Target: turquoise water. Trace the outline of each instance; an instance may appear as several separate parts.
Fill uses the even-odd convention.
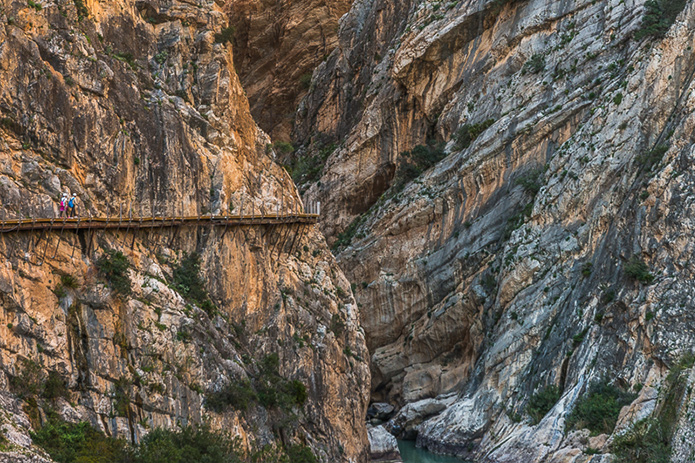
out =
[[[416,447],[414,441],[398,440],[398,446],[404,463],[467,463],[466,460],[448,456],[442,456],[430,453],[425,450]]]

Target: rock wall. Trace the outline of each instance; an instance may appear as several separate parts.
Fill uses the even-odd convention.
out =
[[[338,19],[350,8],[351,0],[313,0],[298,2],[282,0],[245,0],[228,2],[226,8],[229,12],[230,23],[235,29],[234,47],[235,51],[235,65],[250,102],[251,112],[260,127],[270,135],[274,141],[290,142],[295,112],[299,103],[308,90],[314,68],[327,57],[337,44]]]
[[[564,419],[589,383],[603,377],[624,388],[645,384],[644,391],[657,390],[674,361],[693,349],[690,311],[692,235],[690,224],[693,103],[695,6],[689,1],[664,37],[635,37],[643,27],[644,0],[551,2],[546,0],[430,2],[356,1],[340,24],[339,45],[314,74],[312,89],[299,108],[295,137],[308,148],[319,133],[340,145],[325,164],[319,181],[307,187],[306,199],[322,201],[325,219],[321,226],[354,288],[372,358],[372,397],[401,405],[436,398],[447,407],[417,427],[418,443],[435,451],[492,461],[589,461],[586,440],[565,432]],[[447,157],[398,190],[398,171],[410,158],[401,153],[425,144],[433,155],[441,142]],[[524,414],[530,397],[550,384],[564,392],[554,409],[536,426]]]
[[[349,285],[315,226],[220,228],[194,227],[172,230],[16,233],[0,235],[0,388],[17,394],[29,368],[38,365],[39,379],[54,371],[67,382],[69,395],[53,404],[67,420],[87,420],[108,434],[136,441],[151,427],[211,421],[215,427],[231,431],[248,443],[308,444],[321,461],[365,461],[368,454],[366,430],[362,425],[370,383],[365,342]],[[3,218],[57,216],[57,200],[64,190],[78,193],[80,216],[137,216],[265,211],[301,209],[301,201],[288,174],[270,160],[269,139],[255,124],[234,67],[226,15],[215,2],[142,1],[86,2],[64,0],[33,3],[4,1],[0,7],[0,195]],[[298,380],[307,388],[307,403],[285,410],[252,404],[249,409],[214,413],[204,405],[210,393],[259,374],[263,360],[277,353],[279,375],[288,380]],[[215,308],[200,307],[175,280],[175,271],[192,254],[200,254],[200,272]],[[118,294],[97,263],[110,250],[124,253],[133,292]],[[30,406],[15,395],[2,398],[8,415],[38,425],[43,419],[44,398]],[[19,434],[3,451],[10,460],[33,445]]]

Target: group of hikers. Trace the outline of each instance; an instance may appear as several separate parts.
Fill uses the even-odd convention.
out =
[[[77,196],[74,192],[70,197],[68,193],[63,193],[59,203],[60,217],[77,217]]]

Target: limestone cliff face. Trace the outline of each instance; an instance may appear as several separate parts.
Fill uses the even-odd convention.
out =
[[[365,461],[367,440],[362,424],[369,387],[367,353],[349,283],[338,268],[320,233],[314,226],[279,226],[267,228],[191,228],[176,230],[17,233],[0,235],[0,389],[14,392],[28,365],[39,365],[43,377],[51,370],[67,381],[70,401],[59,399],[58,409],[67,420],[87,420],[107,433],[137,441],[148,429],[210,419],[215,427],[230,430],[247,441],[308,444],[322,461]],[[0,7],[0,195],[3,218],[56,216],[58,195],[66,190],[78,193],[81,216],[222,213],[302,208],[291,178],[267,156],[268,137],[256,126],[234,68],[225,14],[215,2],[123,1],[105,2],[48,1],[34,7],[22,2],[4,1]],[[277,353],[279,376],[304,383],[308,394],[306,404],[286,412],[253,404],[246,412],[231,409],[216,414],[204,406],[208,394],[258,374],[262,359]],[[2,458],[16,461],[32,447],[25,429],[42,421],[40,408],[23,407],[13,394],[3,396],[3,426],[17,430]],[[189,255],[200,253],[200,271],[216,310],[202,310],[173,283],[173,274]],[[128,261],[133,294],[119,296],[95,264],[109,250],[122,251]]]
[[[373,397],[402,405],[436,397],[415,433],[419,443],[433,450],[478,458],[482,461],[589,461],[588,445],[608,453],[608,445],[565,432],[564,420],[589,382],[604,377],[625,388],[646,385],[625,416],[625,424],[652,413],[664,399],[656,394],[670,366],[693,346],[691,311],[693,237],[691,228],[693,95],[695,6],[689,1],[664,37],[634,38],[643,25],[644,0],[555,2],[550,0],[427,2],[357,1],[340,24],[339,46],[314,74],[313,89],[299,107],[295,136],[309,146],[317,131],[340,145],[326,163],[319,182],[309,186],[305,197],[323,202],[325,217],[322,227],[330,243],[340,243],[338,259],[353,285],[372,357]],[[429,143],[431,153],[444,142],[446,157],[399,190],[397,169],[410,159],[401,153]],[[537,426],[522,418],[530,397],[550,384],[563,391],[562,399]],[[655,277],[635,278],[638,261]],[[682,449],[673,454],[676,462],[689,451]]]
[[[230,23],[235,29],[234,47],[235,51],[234,63],[250,102],[252,115],[259,125],[276,141],[290,141],[295,112],[298,104],[308,90],[313,69],[327,57],[337,44],[338,19],[349,10],[351,0],[313,0],[305,1],[269,0],[228,1],[226,8],[229,12]]]

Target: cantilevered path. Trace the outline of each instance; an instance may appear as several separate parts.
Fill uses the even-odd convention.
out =
[[[314,224],[318,222],[319,214],[295,213],[288,214],[234,215],[213,215],[166,217],[84,217],[62,218],[27,218],[0,220],[0,233],[39,230],[69,230],[92,229],[131,229],[168,228],[188,226],[233,226],[256,225],[305,224]]]

